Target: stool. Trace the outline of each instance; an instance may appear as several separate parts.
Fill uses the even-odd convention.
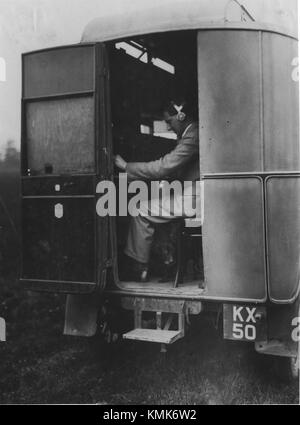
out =
[[[174,288],[177,288],[179,284],[183,283],[184,271],[184,263],[185,265],[184,256],[185,256],[184,251],[185,240],[188,238],[199,238],[201,243],[202,241],[202,223],[201,219],[193,217],[194,218],[189,218],[183,219],[181,224],[179,236],[177,240],[177,264],[176,275],[174,284]],[[202,244],[201,245],[201,254],[202,252]]]

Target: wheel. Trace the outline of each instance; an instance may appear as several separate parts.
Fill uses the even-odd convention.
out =
[[[276,375],[283,381],[288,382],[292,382],[298,380],[299,380],[299,366],[300,368],[299,359],[299,353],[297,357],[275,357],[274,362]]]
[[[293,379],[299,379],[299,371],[300,365],[299,358],[299,354],[298,352],[298,356],[290,359],[290,367],[291,375]]]
[[[297,355],[293,357],[275,357],[275,372],[278,377],[283,381],[290,382],[299,380],[299,375],[300,363],[299,359],[300,347],[300,341],[296,342],[299,335],[299,329],[295,336],[296,340],[293,338],[297,345]],[[295,311],[299,313],[297,317],[298,319],[300,316],[300,298],[298,298],[296,302],[296,307]]]
[[[109,301],[105,300],[101,306],[98,313],[97,327],[97,331],[96,338],[101,340],[104,344],[113,345],[122,341],[122,334],[123,334],[133,328],[132,317],[131,312],[122,309],[119,305]]]
[[[99,312],[98,325],[98,333],[106,344],[113,344],[121,340],[121,336],[122,332],[121,327],[122,321],[120,320],[121,314],[119,309],[107,302],[102,305]]]
[[[124,314],[116,307],[107,302],[104,302],[99,310],[97,324],[97,331],[95,335],[90,341],[92,350],[98,359],[108,367],[114,360],[114,359],[120,350],[121,345],[123,344],[122,333],[124,333],[123,327],[126,322],[126,316],[124,319]]]

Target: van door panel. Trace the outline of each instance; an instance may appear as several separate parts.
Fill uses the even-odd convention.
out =
[[[263,302],[267,298],[264,244],[263,184],[260,178],[250,178],[213,178],[204,180],[204,213],[203,234],[204,268],[205,281],[207,289],[205,296],[219,299],[242,300]]]
[[[260,72],[260,45],[258,32],[242,31],[227,30],[208,30],[198,32],[198,75],[199,97],[199,134],[201,143],[200,158],[200,168],[202,174],[219,173],[227,173],[263,171],[260,119],[261,115]]]
[[[95,228],[94,203],[93,196],[88,199],[82,198],[63,198],[57,197],[53,198],[35,199],[27,198],[23,199],[23,279],[36,280],[87,282],[95,282],[95,255],[94,238]]]
[[[104,286],[104,272],[107,262],[107,249],[108,241],[107,220],[96,215],[96,186],[99,180],[107,178],[109,169],[108,156],[102,153],[106,151],[109,141],[108,126],[108,82],[106,53],[104,44],[79,45],[34,52],[23,55],[22,141],[22,263],[21,282],[30,289],[78,294],[90,293]]]

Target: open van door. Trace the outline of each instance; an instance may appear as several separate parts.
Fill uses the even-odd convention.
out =
[[[96,213],[96,184],[109,175],[108,145],[109,141],[109,120],[107,104],[108,92],[108,78],[105,48],[104,44],[86,44],[55,48],[24,54],[22,60],[23,75],[22,102],[22,255],[21,282],[26,289],[42,291],[61,292],[71,294],[90,294],[103,287],[108,261],[108,222],[106,218],[98,217]]]

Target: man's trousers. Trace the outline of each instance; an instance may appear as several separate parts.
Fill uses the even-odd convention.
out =
[[[195,194],[192,187],[184,191],[182,195],[170,197],[172,199],[152,199],[151,202],[141,202],[139,215],[131,218],[126,247],[124,251],[126,255],[141,263],[148,263],[155,230],[155,225],[167,223],[173,220],[178,220],[182,218],[200,217],[201,211],[201,199],[199,193]]]

